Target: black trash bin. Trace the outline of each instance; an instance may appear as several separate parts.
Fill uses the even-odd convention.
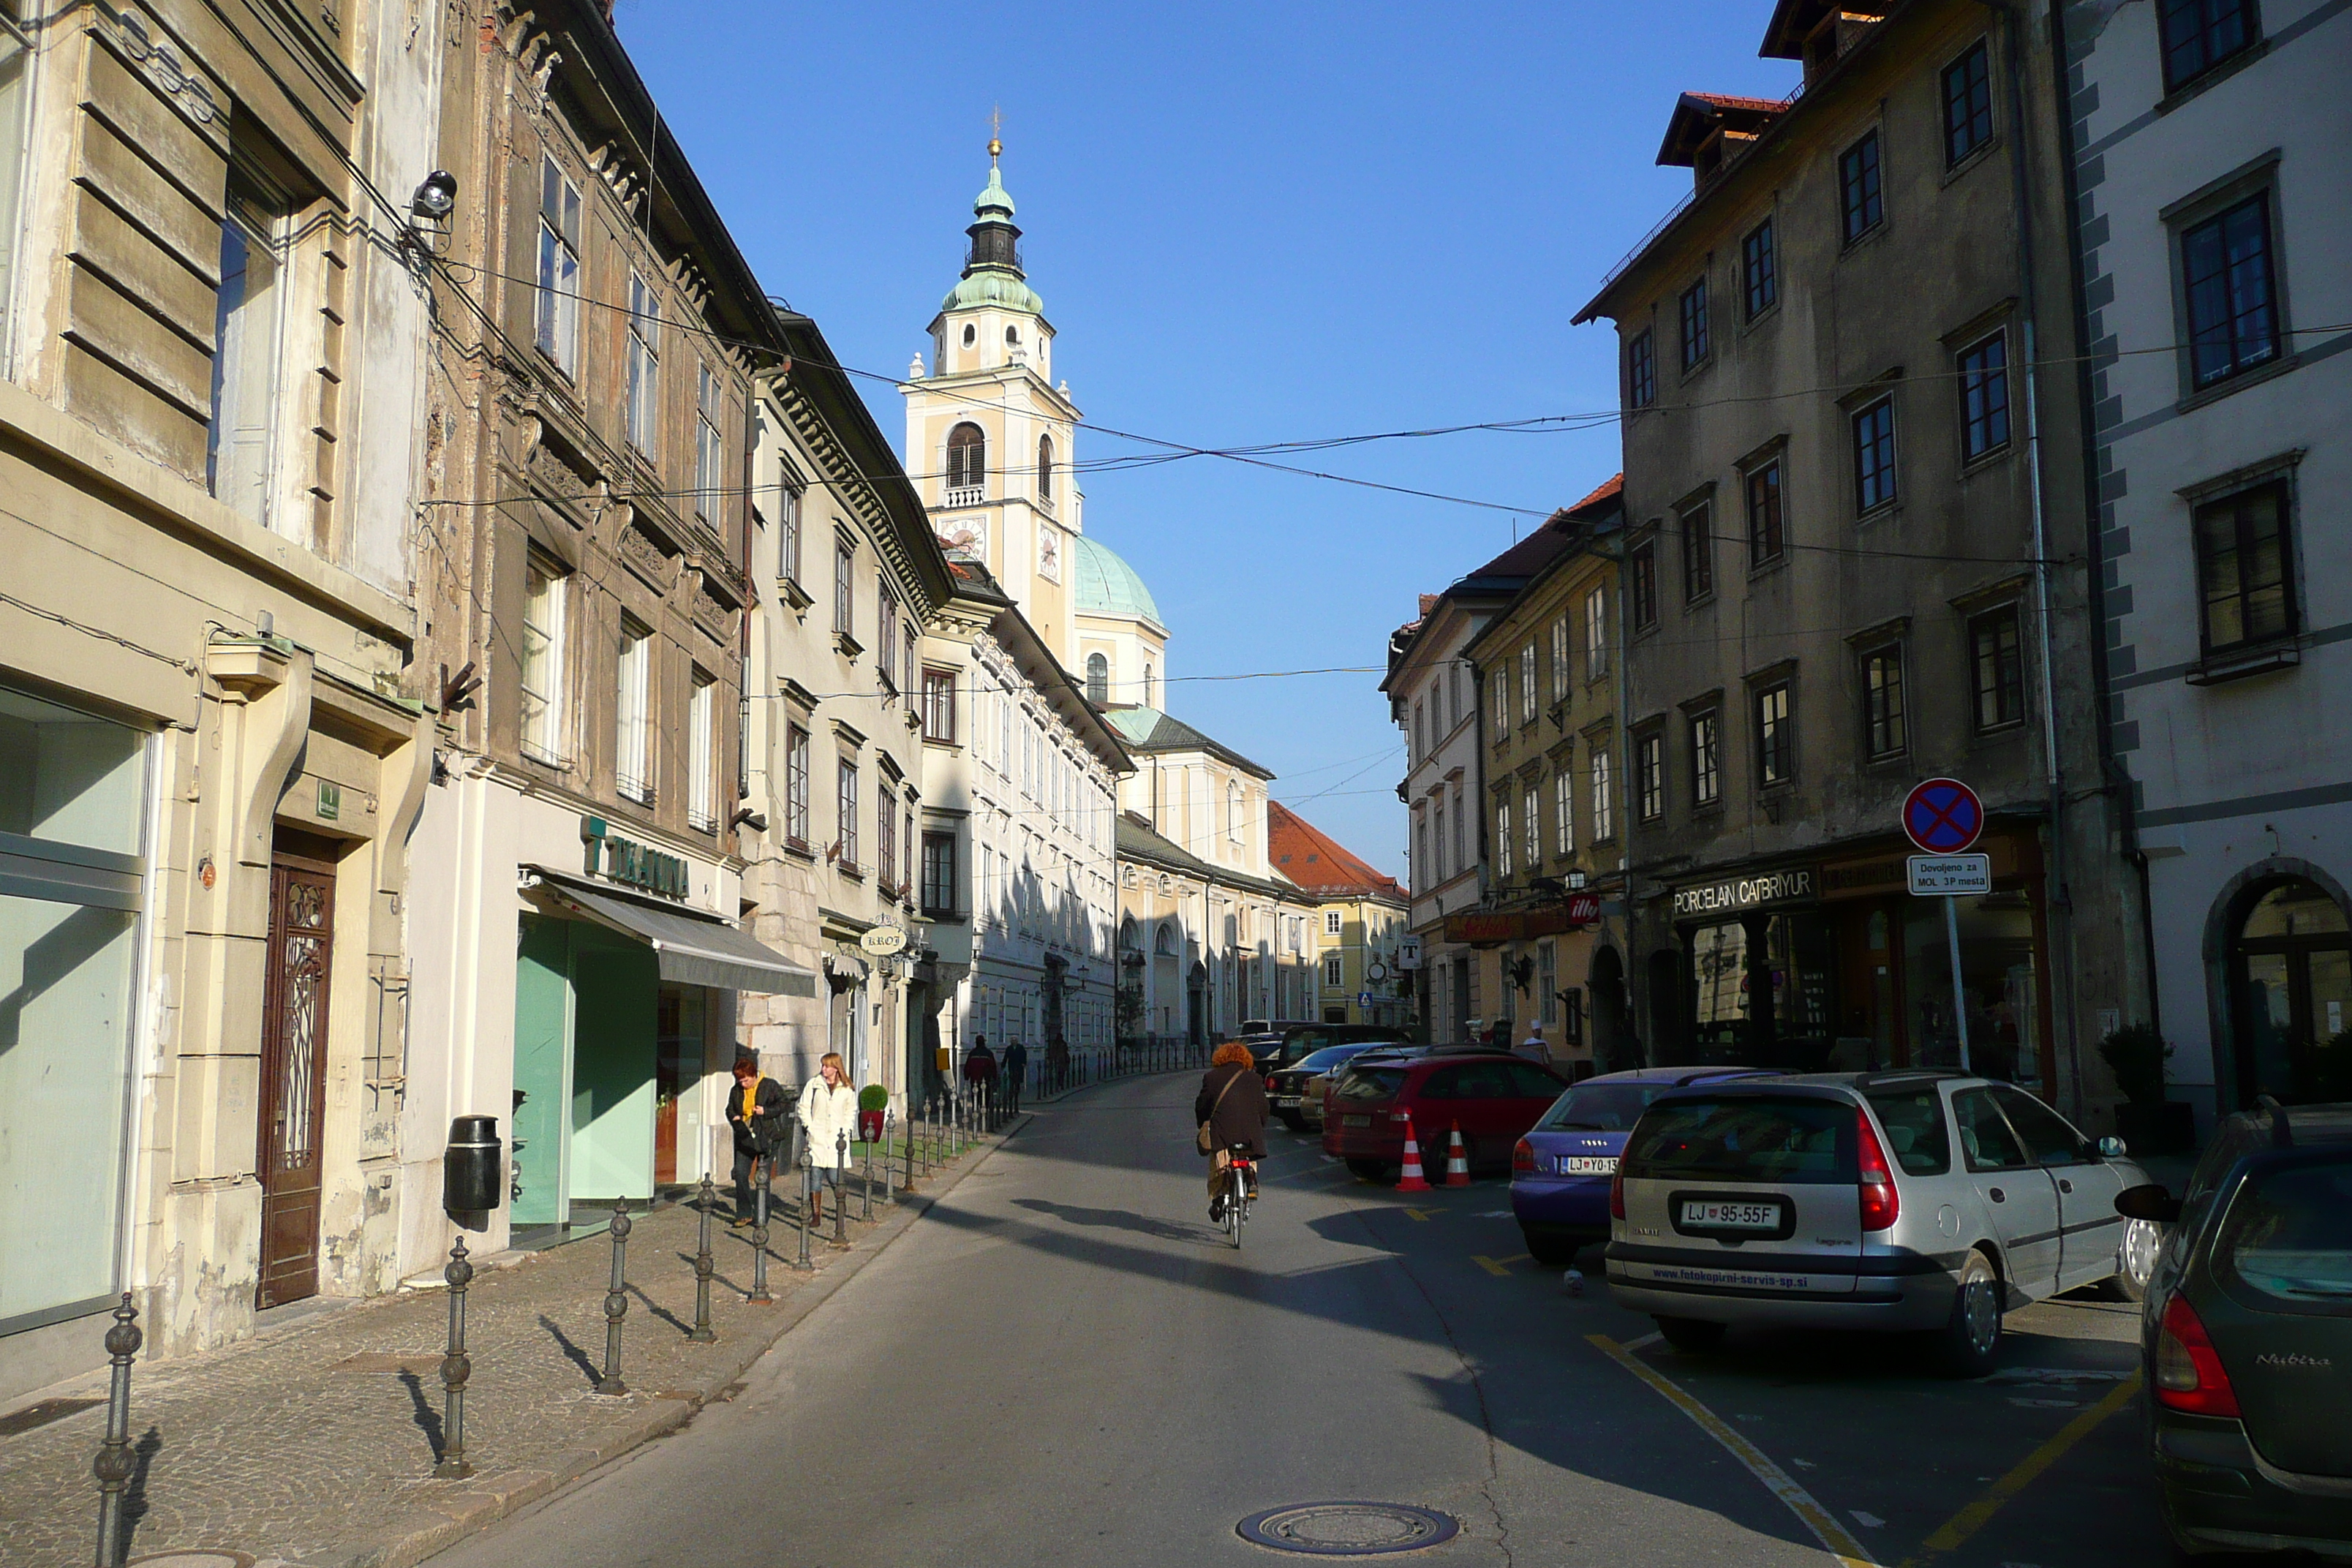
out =
[[[485,1214],[499,1207],[504,1193],[502,1144],[497,1131],[498,1118],[482,1115],[467,1115],[453,1119],[445,1156],[445,1209],[453,1215]]]

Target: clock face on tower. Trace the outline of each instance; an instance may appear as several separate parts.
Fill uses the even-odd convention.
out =
[[[1047,581],[1059,583],[1061,579],[1061,548],[1058,530],[1049,525],[1041,530],[1039,548],[1039,574]]]
[[[943,552],[950,557],[985,563],[988,555],[987,520],[985,516],[946,519],[938,524],[936,533]]]

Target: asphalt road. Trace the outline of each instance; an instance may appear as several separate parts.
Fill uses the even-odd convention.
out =
[[[1500,1182],[1409,1196],[1355,1180],[1308,1141],[1274,1130],[1264,1196],[1238,1253],[1210,1225],[1188,1117],[1192,1079],[1118,1083],[1045,1109],[756,1366],[737,1398],[596,1477],[435,1560],[436,1568],[724,1563],[869,1568],[947,1564],[1264,1564],[1269,1554],[1236,1536],[1237,1521],[1278,1505],[1348,1498],[1418,1504],[1458,1518],[1461,1535],[1409,1559],[1434,1563],[1685,1568],[1853,1562],[1940,1568],[2142,1568],[2165,1561],[2131,1384],[2134,1308],[2068,1300],[2012,1313],[2003,1369],[1979,1383],[1939,1381],[1901,1343],[1829,1336],[1741,1336],[1700,1360],[1676,1355],[1607,1300],[1595,1253],[1581,1297],[1526,1258]]]

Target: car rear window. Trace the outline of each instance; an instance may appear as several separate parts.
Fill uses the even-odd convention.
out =
[[[1627,1177],[1751,1182],[1790,1184],[1848,1183],[1856,1180],[1854,1110],[1851,1104],[1824,1099],[1744,1097],[1676,1099],[1654,1103],[1640,1120],[1627,1146],[1621,1169]]]
[[[1576,1130],[1628,1131],[1665,1086],[1621,1083],[1580,1086],[1560,1096],[1536,1124],[1538,1131]]]
[[[1311,1073],[1325,1072],[1363,1052],[1368,1047],[1357,1045],[1339,1045],[1322,1047],[1310,1053],[1294,1065],[1300,1070]]]
[[[1406,1070],[1402,1068],[1352,1068],[1339,1082],[1333,1092],[1339,1099],[1376,1100],[1390,1098],[1396,1094],[1405,1079]]]
[[[2217,1235],[2212,1256],[2221,1279],[2272,1300],[2322,1312],[2352,1316],[2352,1154],[2257,1173],[2250,1176],[2232,1197]]]
[[[1906,1173],[1916,1175],[1942,1174],[1950,1171],[1950,1139],[1939,1093],[1932,1084],[1914,1089],[1869,1090],[1865,1095],[1886,1134],[1892,1154]]]

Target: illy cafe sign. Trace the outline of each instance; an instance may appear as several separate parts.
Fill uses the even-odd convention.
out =
[[[1674,896],[1674,914],[1677,918],[1721,913],[1732,913],[1814,899],[1817,895],[1816,872],[1807,868],[1676,888]]]
[[[585,874],[657,894],[682,900],[689,897],[689,865],[683,858],[667,854],[611,833],[604,820],[592,816],[581,819]]]

